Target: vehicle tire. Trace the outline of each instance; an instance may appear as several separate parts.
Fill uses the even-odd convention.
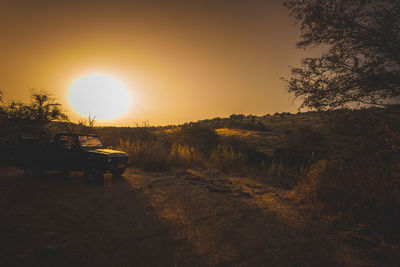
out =
[[[35,178],[39,177],[43,173],[38,164],[39,163],[34,162],[30,164],[26,166],[25,165],[24,171],[25,175],[30,178]]]
[[[93,166],[94,167],[89,167],[89,168],[85,170],[85,176],[88,182],[92,183],[96,183],[101,182],[104,180],[104,173],[100,168]]]
[[[116,178],[121,177],[121,176],[125,171],[125,169],[123,168],[121,169],[116,169],[111,171],[113,177]]]

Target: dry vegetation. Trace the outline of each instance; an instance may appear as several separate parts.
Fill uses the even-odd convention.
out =
[[[385,109],[342,110],[324,113],[309,112],[309,113],[267,115],[262,117],[235,115],[225,119],[217,118],[171,127],[101,128],[96,129],[110,147],[124,150],[129,152],[134,165],[147,171],[164,171],[176,168],[181,169],[209,169],[228,174],[237,174],[291,190],[290,197],[303,207],[317,215],[337,216],[352,224],[364,223],[371,227],[387,242],[398,242],[400,237],[397,226],[400,221],[400,210],[399,149],[400,111],[398,107]]]
[[[133,166],[146,172],[164,172],[167,178],[173,173],[184,173],[193,171],[216,174],[203,176],[211,183],[214,176],[221,177],[225,175],[239,177],[284,190],[283,197],[298,209],[332,223],[337,222],[350,228],[349,233],[353,236],[352,240],[368,240],[378,247],[382,247],[395,252],[399,250],[400,232],[397,227],[400,222],[400,158],[399,154],[400,134],[400,107],[394,107],[386,109],[343,110],[321,113],[313,112],[293,114],[278,114],[259,117],[254,116],[234,115],[228,118],[217,118],[178,126],[160,127],[101,127],[85,126],[84,121],[80,125],[52,123],[51,131],[69,130],[78,131],[95,131],[103,140],[108,147],[128,151]],[[221,193],[226,189],[214,189]],[[155,193],[150,189],[149,194]]]

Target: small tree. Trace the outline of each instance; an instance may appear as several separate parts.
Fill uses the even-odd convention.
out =
[[[343,107],[350,103],[384,105],[385,101],[400,96],[400,0],[285,0],[285,6],[290,10],[290,15],[299,23],[302,34],[300,40],[296,45],[300,48],[319,48],[319,51],[324,51],[320,57],[308,57],[303,59],[301,68],[291,68],[292,77],[287,81],[288,91],[303,99],[302,107],[314,108],[320,110],[332,108]]]
[[[89,114],[87,119],[85,119],[78,121],[78,125],[83,133],[92,133],[94,129],[95,122],[96,116],[93,116]]]
[[[42,91],[38,91],[33,88],[31,95],[31,102],[28,107],[30,115],[32,120],[43,122],[47,122],[57,120],[63,121],[68,120],[68,116],[62,112],[61,108],[61,104],[55,102],[56,100],[51,94],[46,91],[40,90]]]
[[[61,110],[61,104],[57,103],[55,97],[54,99],[48,91],[32,89],[31,96],[31,101],[29,104],[25,104],[19,101],[13,101],[5,106],[5,112],[8,118],[18,124],[23,123],[30,123],[34,122],[39,124],[43,124],[52,121],[68,121],[68,116]]]

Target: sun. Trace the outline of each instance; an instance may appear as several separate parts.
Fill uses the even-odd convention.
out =
[[[77,113],[83,117],[88,117],[88,115],[95,116],[97,121],[110,121],[119,118],[127,112],[131,104],[131,97],[127,88],[119,81],[113,77],[103,74],[96,73],[83,76],[75,80],[69,87],[68,98],[70,104]]]

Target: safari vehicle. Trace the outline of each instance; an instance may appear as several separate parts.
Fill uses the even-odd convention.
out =
[[[57,170],[66,175],[71,171],[84,171],[86,179],[90,182],[97,182],[103,180],[105,172],[111,172],[114,178],[122,175],[129,163],[128,156],[125,152],[108,149],[105,149],[103,143],[97,135],[69,133],[57,133],[53,140],[31,137],[21,138],[15,152],[15,158],[20,168],[24,169],[26,175],[30,177],[38,176],[45,171],[50,170]]]

